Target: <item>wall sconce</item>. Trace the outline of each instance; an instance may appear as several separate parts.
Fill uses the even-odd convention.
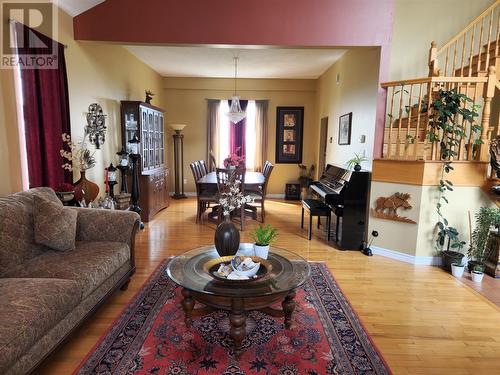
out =
[[[100,147],[105,141],[106,130],[107,130],[105,123],[106,116],[103,112],[102,107],[97,103],[92,103],[89,107],[86,116],[87,124],[85,128],[85,133],[89,138],[89,142],[93,145],[95,145],[96,149],[100,149]]]

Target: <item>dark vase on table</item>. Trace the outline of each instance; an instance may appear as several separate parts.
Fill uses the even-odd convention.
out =
[[[362,168],[360,164],[356,164],[354,167],[354,171],[361,171]]]
[[[90,180],[86,179],[86,171],[80,171],[80,178],[74,185],[74,192],[75,192],[74,196],[77,201],[80,202],[84,199],[87,206],[91,202],[95,200],[99,193],[99,186]]]
[[[231,221],[229,216],[225,216],[224,220],[218,225],[215,232],[214,241],[218,254],[222,257],[235,255],[239,248],[240,240],[240,235],[238,230],[234,224]]]

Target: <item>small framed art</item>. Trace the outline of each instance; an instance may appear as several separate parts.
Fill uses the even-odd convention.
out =
[[[303,125],[304,107],[277,107],[276,126],[276,163],[302,163]]]
[[[341,145],[350,145],[351,139],[352,117],[352,112],[349,113],[341,116],[340,115],[339,122],[339,133],[338,144]]]

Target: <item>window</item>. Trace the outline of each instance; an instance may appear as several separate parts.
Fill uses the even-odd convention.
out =
[[[255,170],[255,165],[256,131],[256,108],[255,101],[249,99],[246,109],[247,116],[243,125],[245,128],[244,145],[246,164],[246,168],[250,170]],[[218,138],[219,144],[219,160],[217,161],[218,165],[223,166],[223,161],[231,152],[232,137],[234,137],[234,131],[231,135],[231,125],[227,116],[229,109],[229,102],[226,100],[222,100],[219,109],[220,121]],[[232,126],[243,126],[240,122],[239,124]]]

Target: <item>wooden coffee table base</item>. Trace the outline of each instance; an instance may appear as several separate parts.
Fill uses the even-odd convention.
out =
[[[230,312],[230,336],[234,342],[234,350],[235,358],[239,359],[242,353],[242,343],[246,334],[246,312],[254,310],[258,310],[274,317],[284,317],[284,324],[287,329],[292,328],[292,317],[296,304],[294,300],[296,294],[294,290],[284,293],[279,293],[267,296],[242,298],[240,297],[226,297],[204,294],[182,289],[182,294],[184,298],[181,304],[184,311],[186,327],[191,327],[192,323],[192,318],[202,316],[218,309],[226,310]],[[277,309],[270,307],[281,301],[282,309]],[[204,307],[194,309],[196,302],[203,303]]]

